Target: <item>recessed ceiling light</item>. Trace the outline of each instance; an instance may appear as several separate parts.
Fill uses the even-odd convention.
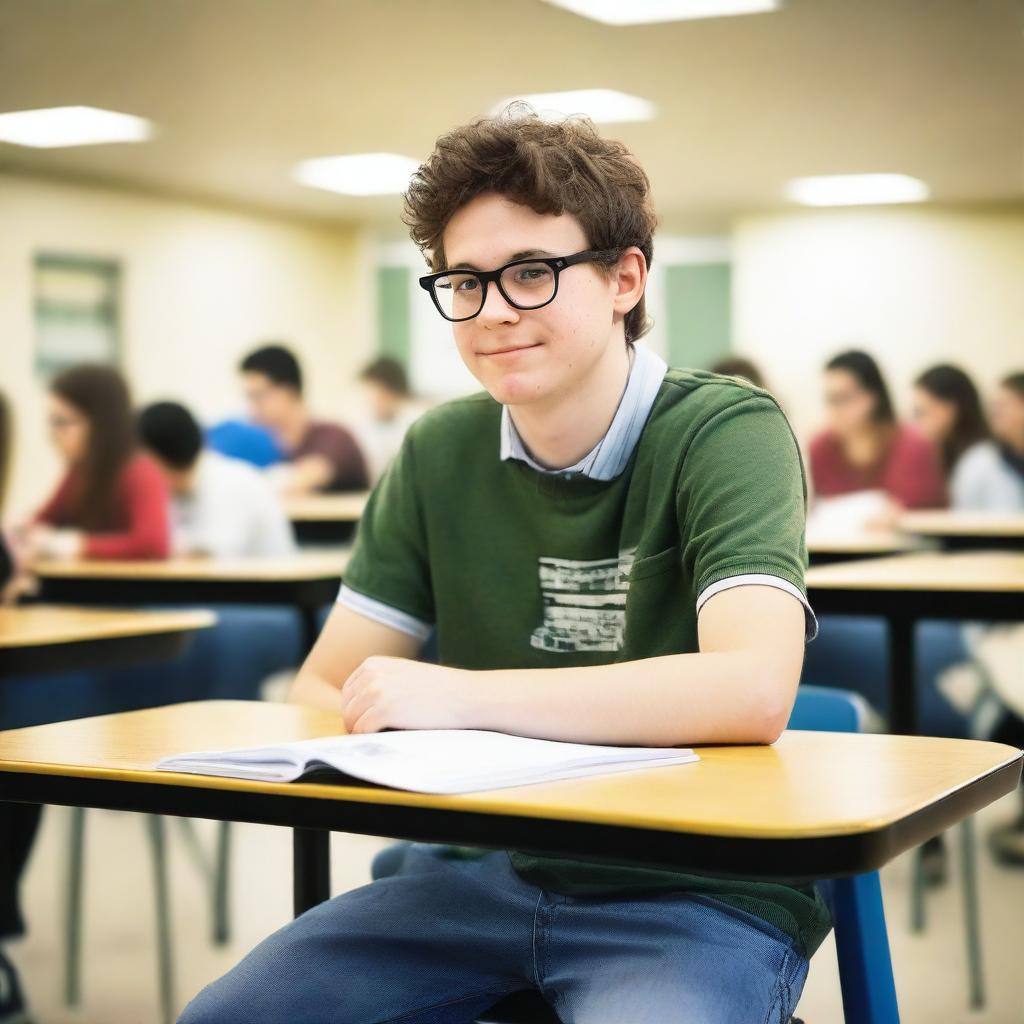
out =
[[[785,190],[787,198],[799,203],[812,206],[843,206],[919,202],[929,198],[929,187],[922,181],[904,174],[879,174],[836,175],[799,178],[789,182]]]
[[[411,176],[420,166],[419,161],[401,155],[386,153],[368,153],[340,156],[333,156],[306,160],[296,166],[294,173],[295,179],[305,185],[337,193],[362,196],[404,193],[408,187]]]
[[[496,113],[512,102],[525,102],[546,119],[559,119],[568,115],[584,114],[597,123],[616,123],[652,120],[657,112],[654,104],[649,101],[614,90],[606,89],[586,89],[560,92],[533,94],[507,98],[497,105],[491,112]]]
[[[153,133],[153,124],[145,119],[122,113],[86,106],[67,106],[5,113],[0,114],[0,141],[36,148],[54,148],[113,143],[145,142]]]
[[[550,4],[561,7],[576,14],[611,25],[647,24],[667,21],[699,19],[770,12],[779,9],[783,0],[631,0],[627,3],[622,0],[545,0]]]

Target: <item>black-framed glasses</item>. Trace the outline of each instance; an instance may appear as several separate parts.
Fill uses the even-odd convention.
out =
[[[430,294],[437,309],[444,318],[452,322],[460,322],[472,319],[480,313],[486,300],[488,284],[494,283],[505,300],[513,307],[523,310],[538,309],[552,302],[557,295],[560,272],[574,265],[585,263],[614,263],[621,255],[621,249],[588,250],[562,257],[532,257],[513,261],[493,271],[458,270],[444,271],[419,278],[420,286]]]

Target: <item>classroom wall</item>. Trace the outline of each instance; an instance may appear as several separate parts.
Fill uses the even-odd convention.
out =
[[[139,403],[167,397],[185,401],[203,418],[218,418],[241,410],[235,367],[243,354],[263,340],[280,339],[294,346],[305,364],[310,401],[317,412],[344,421],[352,409],[353,375],[374,350],[375,280],[370,244],[362,233],[347,227],[328,227],[153,196],[0,174],[0,384],[15,404],[18,440],[6,518],[34,506],[53,483],[59,468],[45,439],[43,392],[34,377],[33,256],[39,250],[121,260],[123,285],[121,301],[123,365]]]
[[[734,349],[758,361],[784,402],[798,430],[807,433],[820,423],[820,368],[831,355],[846,347],[863,347],[879,360],[900,411],[907,414],[911,382],[920,371],[941,360],[958,363],[971,373],[980,387],[989,389],[1011,369],[1024,369],[1024,209],[960,210],[903,207],[890,209],[813,211],[744,217],[736,223],[733,238],[733,309]]]

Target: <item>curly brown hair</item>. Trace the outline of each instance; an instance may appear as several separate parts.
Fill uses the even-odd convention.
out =
[[[591,249],[620,251],[634,245],[641,250],[649,268],[653,254],[653,232],[657,222],[646,173],[623,143],[601,137],[590,118],[573,117],[555,122],[546,121],[527,107],[515,103],[497,114],[454,129],[437,139],[433,153],[413,176],[405,196],[404,222],[435,272],[446,266],[442,235],[453,214],[481,194],[497,193],[540,214],[571,214],[580,222]],[[625,317],[625,338],[629,345],[649,329],[644,296]]]

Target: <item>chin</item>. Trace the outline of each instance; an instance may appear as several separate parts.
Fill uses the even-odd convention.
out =
[[[527,405],[545,398],[552,390],[550,383],[537,379],[533,374],[502,374],[480,381],[496,401],[504,405]]]

